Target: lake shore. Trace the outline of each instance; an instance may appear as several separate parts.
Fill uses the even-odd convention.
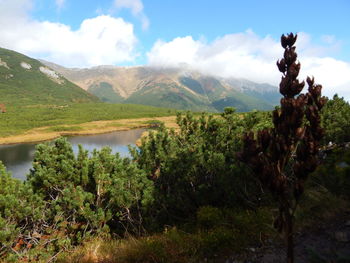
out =
[[[52,140],[61,136],[88,135],[107,133],[117,131],[129,130],[131,129],[152,127],[152,121],[160,121],[164,123],[166,127],[171,128],[176,128],[176,116],[168,116],[166,117],[144,118],[129,119],[125,119],[102,121],[97,121],[78,124],[70,125],[49,126],[37,128],[29,130],[24,133],[16,135],[4,137],[0,137],[0,145],[24,143],[30,143],[41,142],[45,141]]]

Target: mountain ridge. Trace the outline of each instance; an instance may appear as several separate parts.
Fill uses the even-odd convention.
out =
[[[265,83],[259,84],[248,80],[232,78],[224,78],[202,74],[196,71],[178,68],[159,68],[147,66],[136,66],[122,67],[105,65],[88,68],[66,68],[51,62],[43,61],[42,62],[82,88],[90,92],[98,97],[103,101],[115,103],[132,103],[199,111],[222,111],[224,107],[231,106],[236,107],[238,111],[249,111],[254,109],[261,110],[269,110],[279,103],[280,94],[278,92],[276,87]]]
[[[14,51],[8,49],[0,48],[0,90],[1,102],[6,104],[15,105],[51,104],[60,104],[84,102],[97,102],[100,100],[93,95],[82,90],[81,88],[39,61]]]

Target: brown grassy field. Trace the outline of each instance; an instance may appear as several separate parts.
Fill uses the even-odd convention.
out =
[[[169,116],[165,117],[145,118],[125,119],[115,120],[101,121],[97,121],[71,125],[49,126],[32,129],[22,134],[0,138],[0,144],[10,144],[30,142],[37,142],[51,140],[59,137],[65,135],[88,135],[106,133],[116,131],[126,130],[138,128],[143,128],[150,127],[152,121],[159,121],[164,122],[165,126],[171,128],[176,128],[176,116]]]

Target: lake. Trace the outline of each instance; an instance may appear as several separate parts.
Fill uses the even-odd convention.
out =
[[[77,154],[78,150],[78,145],[80,144],[91,153],[93,149],[100,149],[105,146],[109,146],[112,149],[113,153],[119,152],[121,156],[129,156],[128,145],[135,145],[136,140],[140,138],[145,129],[133,129],[135,130],[121,131],[95,135],[66,137],[72,145],[74,153]],[[32,165],[32,161],[34,157],[36,143],[22,143],[24,144],[4,145],[0,145],[0,159],[5,165],[8,171],[12,173],[13,177],[23,180],[25,180],[28,173]]]

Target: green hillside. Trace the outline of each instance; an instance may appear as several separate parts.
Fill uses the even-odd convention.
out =
[[[237,91],[233,89],[228,89],[224,87],[220,81],[215,78],[211,77],[201,77],[197,80],[189,77],[184,77],[180,79],[180,80],[183,85],[190,89],[198,94],[201,94],[204,98],[202,102],[208,104],[208,108],[221,112],[223,111],[225,107],[235,107],[238,112],[245,112],[250,111],[255,109],[262,110],[272,110],[272,105],[263,99],[256,96],[243,93]]]
[[[263,99],[248,95],[237,91],[233,89],[228,89],[224,87],[220,81],[212,77],[200,77],[198,80],[190,77],[180,77],[179,82],[183,85],[179,85],[175,82],[169,83],[151,83],[137,91],[123,102],[156,106],[197,111],[222,112],[225,107],[235,107],[240,112],[247,112],[255,109],[262,110],[270,110],[274,107]],[[103,100],[99,92],[93,93]]]
[[[181,84],[182,84],[190,89],[195,92],[199,94],[205,94],[205,91],[202,86],[200,82],[196,80],[189,77],[180,77],[179,79]]]
[[[91,85],[87,91],[101,99],[104,102],[116,103],[120,103],[124,100],[123,97],[122,97],[114,91],[112,85],[106,82],[99,82],[101,83],[95,85]]]
[[[272,108],[271,104],[270,104],[263,100],[255,97],[249,96],[243,93],[232,91],[231,92],[228,96],[227,96],[223,98],[215,100],[212,104],[218,111],[222,111],[226,107],[235,107],[238,112],[245,112],[253,110],[271,110]]]
[[[208,102],[206,98],[203,98],[192,93],[182,87],[177,85],[174,83],[169,84],[161,83],[152,83],[151,85],[143,87],[142,89],[132,94],[129,98],[125,100],[125,103],[141,104],[146,105],[179,109],[198,111],[216,111]]]
[[[54,127],[60,125],[67,125],[78,124],[95,121],[127,119],[132,118],[158,117],[175,115],[177,111],[164,108],[160,108],[142,105],[121,104],[101,103],[75,103],[62,106],[48,105],[10,106],[7,107],[7,112],[3,114],[0,114],[0,137],[20,134],[31,129],[46,126]]]
[[[22,105],[45,104],[58,104],[75,103],[98,102],[98,98],[85,91],[62,76],[58,74],[38,61],[16,52],[6,49],[0,48],[0,102],[6,105]]]

